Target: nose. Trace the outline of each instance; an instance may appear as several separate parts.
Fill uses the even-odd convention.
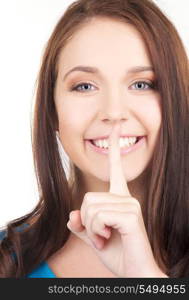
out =
[[[99,111],[100,119],[106,122],[110,121],[112,122],[123,121],[128,120],[129,116],[129,109],[125,99],[126,95],[120,95],[120,93],[116,92],[112,93],[107,96],[102,100],[102,104]]]

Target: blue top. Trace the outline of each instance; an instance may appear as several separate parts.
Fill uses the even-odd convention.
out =
[[[47,262],[45,261],[44,261],[37,266],[33,271],[26,276],[26,278],[56,278],[56,276],[50,268]],[[4,231],[0,231],[0,242],[6,235],[6,230],[2,230]],[[25,223],[17,228],[17,231],[20,231],[25,227],[29,225]]]
[[[38,264],[40,265],[25,277],[29,278],[56,278],[56,276],[50,268],[47,262],[45,261],[40,264]]]

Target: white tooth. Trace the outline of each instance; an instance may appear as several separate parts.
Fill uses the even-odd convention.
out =
[[[94,141],[94,144],[99,147],[100,147],[100,145],[99,140],[95,140],[97,141]]]
[[[129,146],[129,142],[128,138],[124,138],[124,146],[128,146],[127,147]]]
[[[103,144],[103,140],[100,141],[101,148],[105,147],[104,146]]]
[[[132,140],[133,140],[133,144],[136,143],[137,138],[135,137],[133,137]]]
[[[129,144],[132,145],[133,143],[133,138],[131,137],[129,137]]]
[[[105,148],[105,144],[103,139],[102,142],[102,147]]]
[[[99,140],[99,145],[102,149],[103,143],[103,141],[101,140]]]
[[[103,142],[104,148],[108,148],[109,144],[108,146],[108,141],[107,140],[103,140]]]
[[[101,140],[101,145],[103,149],[105,147],[104,142],[104,140]]]
[[[119,140],[119,144],[120,148],[127,147],[129,147],[131,145],[135,144],[135,143],[137,139],[136,137],[122,138],[122,136]],[[102,148],[106,148],[106,150],[109,146],[108,139],[103,139],[105,140],[100,140],[94,141],[94,144],[99,147]]]

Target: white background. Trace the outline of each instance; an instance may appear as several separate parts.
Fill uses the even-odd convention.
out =
[[[0,139],[0,226],[4,225],[9,221],[15,218],[20,217],[32,210],[38,201],[38,197],[37,186],[33,168],[33,163],[31,143],[31,116],[34,99],[34,88],[43,50],[48,39],[54,27],[58,20],[72,0],[1,0],[0,21],[0,71],[1,93],[0,126],[1,130]],[[156,0],[155,2],[159,5],[166,15],[172,20],[179,32],[188,53],[189,53],[189,20],[188,16],[189,6],[189,0]]]

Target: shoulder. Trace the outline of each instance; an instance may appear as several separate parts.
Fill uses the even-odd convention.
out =
[[[45,261],[42,262],[30,273],[25,277],[32,278],[56,278],[56,276],[49,266],[47,262]]]

